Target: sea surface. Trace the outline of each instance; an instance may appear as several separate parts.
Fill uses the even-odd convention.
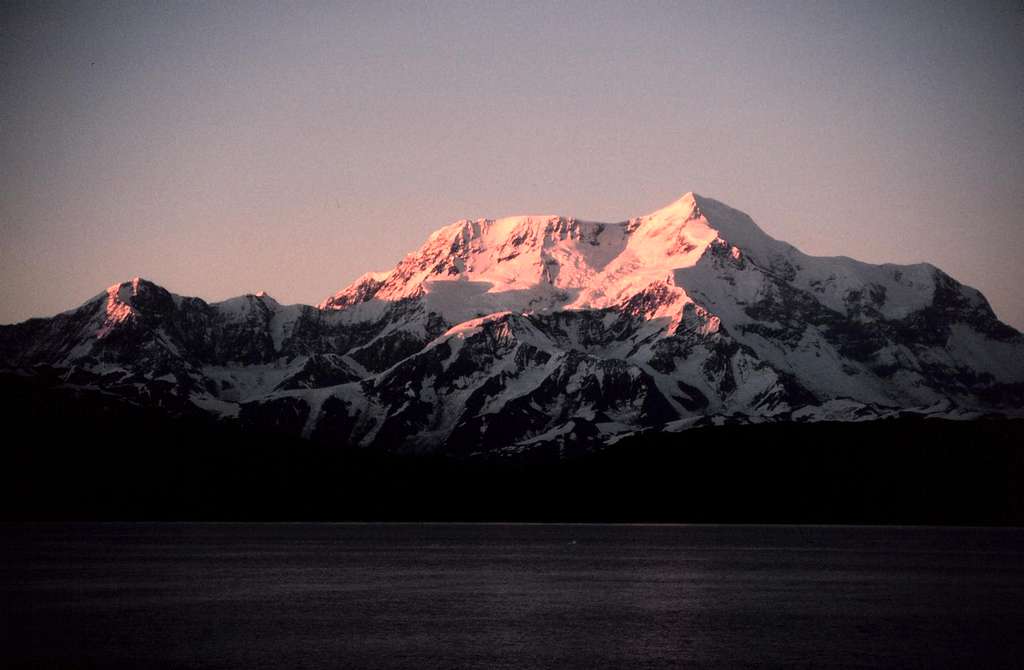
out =
[[[180,524],[7,525],[2,527],[2,667],[277,668],[555,668],[785,667],[1024,667],[1024,530],[893,527],[373,524]]]

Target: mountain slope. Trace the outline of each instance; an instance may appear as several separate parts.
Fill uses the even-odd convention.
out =
[[[389,272],[365,275],[318,306],[283,306],[262,293],[214,303],[178,296],[142,279],[115,285],[74,311],[0,328],[0,348],[6,368],[180,412],[210,411],[243,425],[341,443],[414,451],[446,449],[463,453],[555,444],[570,448],[605,442],[646,427],[677,429],[709,422],[877,418],[908,410],[965,417],[991,411],[1017,413],[1024,404],[1024,336],[998,321],[983,296],[929,265],[871,265],[843,257],[817,259],[766,235],[746,214],[692,193],[649,215],[610,225],[549,215],[457,222],[436,232]]]

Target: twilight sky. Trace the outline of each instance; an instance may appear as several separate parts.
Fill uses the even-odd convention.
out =
[[[747,211],[767,233],[815,255],[846,255],[872,262],[931,262],[987,295],[1000,319],[1024,329],[1024,6],[1021,2],[835,3],[528,2],[278,3],[95,2],[2,4],[0,22],[0,324],[75,307],[110,284],[141,274],[178,293],[214,300],[264,289],[282,302],[316,303],[367,270],[387,270],[435,229],[457,219],[551,212],[600,221],[618,221],[654,210],[690,190]]]

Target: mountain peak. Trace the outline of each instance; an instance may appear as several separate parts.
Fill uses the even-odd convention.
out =
[[[129,280],[114,284],[108,287],[106,291],[109,300],[128,305],[132,305],[133,299],[148,291],[162,288],[153,282],[139,276],[135,276]]]
[[[788,245],[777,241],[766,233],[745,213],[714,199],[702,196],[691,191],[665,206],[638,220],[638,225],[642,224],[649,229],[660,229],[682,227],[693,228],[692,221],[699,221],[724,241],[746,253],[758,256],[768,256],[791,249]]]
[[[136,311],[133,305],[133,300],[139,293],[143,280],[139,277],[135,277],[128,281],[112,285],[107,290],[107,297],[104,307],[105,316],[102,325],[96,333],[97,339],[102,339],[108,336],[119,324],[129,321],[135,317]]]
[[[138,276],[136,276],[128,280],[116,283],[110,286],[106,290],[108,295],[115,292],[121,300],[128,300],[133,296],[138,294],[140,286],[145,280]]]
[[[280,305],[280,303],[266,291],[260,290],[253,294],[253,298],[270,307],[275,307]]]
[[[102,309],[102,324],[96,333],[97,339],[103,339],[121,324],[134,321],[140,310],[164,309],[175,300],[174,296],[152,281],[136,276],[129,280],[109,286],[106,290],[106,296]]]
[[[699,207],[700,203],[703,198],[698,194],[692,191],[688,191],[675,201],[675,202],[680,205],[692,208],[693,207]]]
[[[427,295],[427,305],[446,317],[461,321],[463,316],[488,313],[498,307],[529,310],[546,309],[569,305],[573,308],[599,308],[617,304],[657,280],[698,262],[707,247],[719,237],[720,229],[708,222],[704,209],[713,202],[690,191],[659,210],[626,223],[600,223],[553,215],[527,215],[493,219],[459,220],[432,233],[420,249],[406,256],[390,274],[366,275],[322,303],[320,309],[343,309],[374,299],[392,301]],[[731,213],[720,217],[731,232]]]
[[[685,219],[698,217],[701,213],[701,206],[703,198],[692,191],[688,191],[677,199],[647,215],[647,218],[656,217],[681,216]]]

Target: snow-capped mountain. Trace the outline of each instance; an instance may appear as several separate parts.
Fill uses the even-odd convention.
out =
[[[458,452],[519,448],[540,443],[588,444],[649,427],[673,430],[704,422],[877,418],[906,410],[967,416],[988,412],[1018,413],[1024,402],[1024,336],[997,320],[983,296],[930,265],[871,265],[844,257],[814,258],[766,235],[748,216],[717,201],[689,193],[661,210],[623,223],[593,223],[553,215],[456,222],[436,232],[389,272],[367,274],[317,306],[281,305],[263,293],[215,303],[175,295],[141,278],[113,286],[73,311],[0,328],[4,367],[177,412],[206,411],[249,426],[348,444],[420,451],[441,448]]]

